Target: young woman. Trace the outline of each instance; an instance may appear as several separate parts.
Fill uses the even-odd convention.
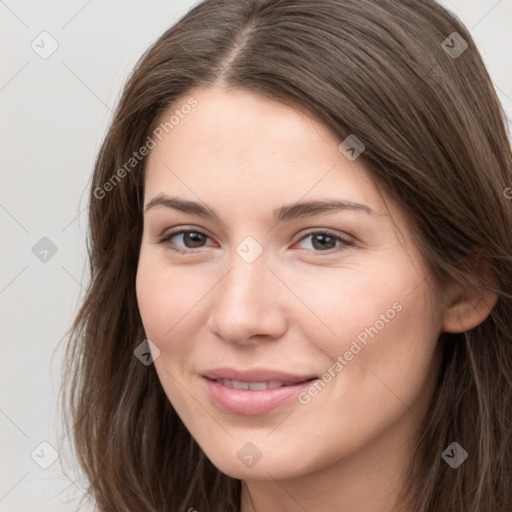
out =
[[[65,396],[77,455],[90,485],[89,491],[100,511],[337,512],[506,512],[512,510],[512,261],[512,157],[503,113],[476,46],[463,24],[433,1],[393,0],[206,0],[193,8],[145,53],[128,81],[96,163],[91,190],[89,248],[91,282],[70,338]]]

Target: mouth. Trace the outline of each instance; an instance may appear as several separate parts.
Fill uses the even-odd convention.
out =
[[[202,373],[203,377],[217,381],[229,387],[233,387],[236,389],[249,389],[246,385],[253,385],[260,386],[253,389],[260,389],[262,385],[273,387],[278,387],[297,384],[317,377],[315,375],[306,373],[300,374],[292,374],[277,370],[258,368],[243,370],[227,367],[208,370]]]
[[[240,381],[228,379],[209,379],[231,389],[245,390],[258,391],[269,389],[275,389],[284,387],[291,386],[314,380],[316,378],[311,378],[306,380],[298,382],[295,381],[291,382],[273,381],[251,382]]]
[[[206,391],[215,406],[222,411],[229,414],[247,416],[263,415],[279,408],[293,400],[303,390],[317,380],[317,377],[307,376],[293,376],[277,372],[254,371],[259,377],[248,378],[247,371],[244,375],[237,371],[227,369],[210,372],[201,376]],[[262,378],[262,376],[271,374],[271,378]],[[233,378],[235,372],[238,378]],[[219,373],[224,374],[219,377]],[[280,379],[276,378],[278,374]]]

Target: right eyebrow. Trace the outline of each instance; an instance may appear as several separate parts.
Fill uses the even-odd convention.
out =
[[[163,194],[159,194],[153,198],[145,207],[144,213],[150,209],[158,205],[188,213],[218,221],[220,221],[219,216],[211,209],[206,206],[196,202],[167,196]]]

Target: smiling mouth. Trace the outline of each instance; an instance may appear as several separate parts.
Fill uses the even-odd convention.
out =
[[[228,388],[242,390],[248,390],[257,391],[269,389],[275,389],[288,386],[292,386],[315,380],[314,378],[299,382],[295,381],[294,382],[276,381],[250,382],[245,382],[228,379],[208,379],[223,385]]]
[[[208,377],[202,376],[206,391],[216,406],[223,411],[235,415],[250,416],[263,415],[292,401],[304,388],[317,379],[316,377],[297,378],[293,381],[281,380],[263,380],[243,381],[214,376]]]

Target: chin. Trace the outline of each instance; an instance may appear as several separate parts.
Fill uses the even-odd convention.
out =
[[[236,443],[236,447],[230,447],[220,454],[218,451],[214,453],[204,450],[206,455],[213,465],[223,473],[233,478],[244,480],[283,480],[293,478],[299,476],[308,472],[303,460],[301,465],[298,465],[297,455],[287,457],[283,454],[277,453],[274,450],[266,455],[264,449],[258,456],[255,449],[245,443]],[[294,453],[299,454],[301,449],[296,449]],[[252,451],[253,460],[250,459]]]

